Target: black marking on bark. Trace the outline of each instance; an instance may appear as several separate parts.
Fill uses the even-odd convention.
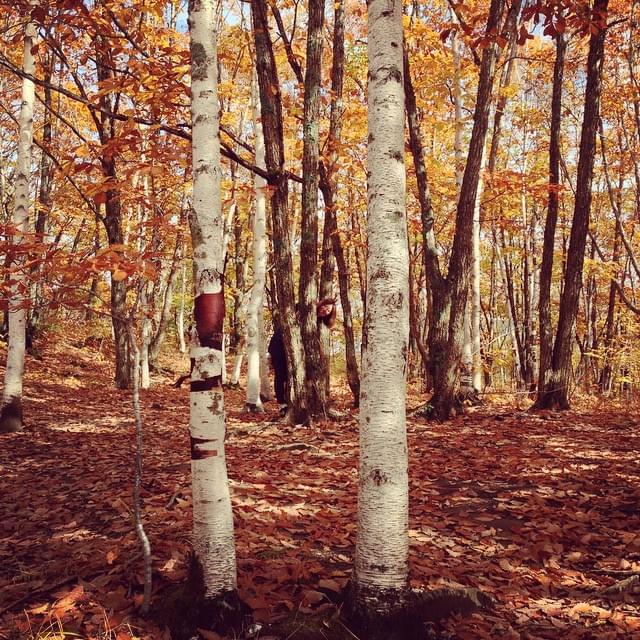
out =
[[[373,469],[370,474],[371,481],[377,486],[381,486],[383,483],[387,483],[389,481],[389,477],[380,469]]]
[[[193,80],[203,81],[207,79],[207,67],[206,63],[207,59],[206,51],[204,47],[201,43],[193,43],[191,47],[191,57],[192,65],[191,74]]]
[[[375,136],[371,133],[369,133],[368,138],[368,143],[372,143],[375,139]]]
[[[197,218],[197,216],[194,210],[190,209],[188,213],[188,221],[189,223],[192,241],[192,247],[198,247],[204,243],[201,227]],[[195,263],[194,268],[195,270]]]
[[[223,406],[223,402],[222,395],[218,394],[214,394],[211,405],[210,405],[209,409],[214,415],[218,415],[222,412]],[[226,424],[225,427],[226,430]]]
[[[388,67],[382,67],[376,72],[370,72],[369,76],[372,81],[378,81],[383,84],[388,82],[392,80],[402,84],[402,73],[400,69],[396,66],[392,66]]]
[[[208,449],[202,448],[215,440],[192,437],[190,438],[191,460],[197,460],[204,459],[218,456],[218,452],[217,449]]]
[[[401,162],[404,160],[403,154],[401,152],[397,151],[393,151],[389,154],[391,158]]]
[[[372,276],[372,280],[379,279],[388,279],[390,275],[389,271],[387,271],[384,267],[380,267]]]
[[[221,376],[216,376],[203,380],[195,381],[191,381],[190,386],[190,392],[196,392],[209,391],[215,388],[218,388],[222,386],[222,380]]]

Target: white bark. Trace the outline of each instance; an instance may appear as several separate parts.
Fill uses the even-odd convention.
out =
[[[186,292],[186,265],[183,263],[181,267],[181,281],[180,295],[178,305],[176,322],[178,338],[179,352],[184,354],[186,351],[184,321],[185,298]]]
[[[263,301],[266,277],[266,263],[267,259],[266,244],[266,202],[265,189],[267,185],[266,180],[255,173],[254,179],[255,203],[252,230],[253,237],[252,242],[253,279],[250,301],[247,311],[247,385],[246,404],[260,409],[262,405],[260,394],[262,381],[261,376],[261,354],[265,352],[262,342],[264,333],[263,326]],[[265,168],[265,154],[256,73],[254,69],[251,98],[253,110],[253,122],[255,138],[255,161],[257,167]]]
[[[12,282],[9,302],[8,317],[9,328],[7,357],[2,400],[4,405],[13,400],[20,403],[22,396],[25,350],[26,309],[29,293],[26,272],[23,267],[24,258],[17,257],[11,264],[12,274]],[[34,82],[25,78],[22,82],[21,106],[19,120],[19,140],[14,193],[13,224],[17,233],[12,240],[13,246],[25,243],[25,236],[28,231],[29,211],[29,186],[31,170],[31,161],[33,134],[33,119],[35,95]],[[32,51],[36,43],[37,29],[35,23],[29,22],[25,29],[23,67],[25,73],[33,75],[35,71],[35,63]]]
[[[358,529],[354,577],[357,599],[361,605],[382,615],[402,606],[408,575],[408,487],[406,425],[406,362],[409,330],[408,291],[409,264],[406,231],[404,146],[404,119],[402,3],[398,0],[373,0],[368,6],[368,43],[369,65],[368,103],[368,219],[367,302],[362,349],[362,381],[360,401],[360,472],[358,506]]]
[[[241,341],[238,345],[236,353],[234,357],[234,362],[231,379],[231,385],[235,386],[239,385],[241,372],[242,363],[244,356],[244,341]]]
[[[227,349],[227,336],[225,333],[222,340],[221,361],[221,381],[223,385],[227,385],[227,363],[226,359]]]
[[[483,389],[483,371],[481,353],[481,261],[480,234],[481,229],[480,220],[481,203],[484,186],[484,170],[486,162],[486,150],[482,157],[473,220],[473,265],[471,286],[472,296],[470,330],[471,328],[472,360],[472,387],[479,392]]]
[[[192,449],[193,514],[194,520],[193,547],[203,570],[206,597],[213,597],[236,588],[236,564],[232,513],[224,447],[225,429],[224,400],[220,383],[222,356],[221,350],[202,345],[197,331],[193,331],[191,356],[194,360],[190,398],[190,430]],[[221,208],[219,131],[217,90],[216,23],[216,6],[214,0],[197,0],[190,3],[189,16],[191,43],[191,95],[193,174],[193,210],[191,222],[194,268],[194,306],[198,309],[198,298],[206,302],[215,296],[223,305],[222,282],[224,264],[223,247],[223,220]],[[206,390],[197,390],[216,379],[218,383]],[[207,321],[207,317],[200,319],[196,313],[196,320]]]

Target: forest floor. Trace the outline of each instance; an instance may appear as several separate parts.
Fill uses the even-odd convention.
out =
[[[636,407],[584,406],[580,412],[530,414],[502,401],[440,425],[409,418],[411,583],[418,589],[448,585],[478,588],[495,598],[495,608],[447,620],[441,637],[465,639],[640,639],[640,418]],[[21,433],[0,435],[0,639],[127,638],[169,639],[168,632],[140,617],[142,566],[140,547],[132,525],[132,481],[134,461],[134,425],[130,394],[112,388],[109,358],[68,338],[44,349],[42,360],[28,359],[25,387],[26,429]],[[243,413],[243,391],[227,391],[228,437],[227,452],[236,526],[239,590],[259,621],[268,622],[288,614],[335,613],[333,602],[350,576],[356,530],[357,414],[347,408],[347,395],[337,401],[347,414],[346,420],[297,429],[276,422],[276,404],[262,417]],[[185,578],[191,525],[187,390],[171,388],[172,378],[155,378],[152,390],[142,392],[144,431],[144,520],[153,551],[154,593],[157,602],[169,584]],[[409,397],[412,408],[422,401],[417,394]]]

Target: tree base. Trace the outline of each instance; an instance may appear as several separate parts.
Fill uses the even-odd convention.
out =
[[[266,413],[265,409],[264,408],[260,403],[260,405],[249,403],[245,403],[244,408],[245,412],[255,414],[262,414]]]
[[[461,385],[461,386],[456,395],[456,401],[459,406],[479,406],[483,404],[480,391],[472,386]]]
[[[188,577],[185,582],[168,588],[158,600],[152,604],[151,615],[160,625],[170,628],[172,640],[190,640],[198,636],[198,629],[213,631],[221,636],[244,637],[252,622],[251,609],[240,598],[236,590],[229,591],[212,598],[204,596],[204,585],[201,568],[196,558],[192,555]]]
[[[424,630],[421,620],[416,616],[411,601],[411,594],[408,590],[403,592],[393,589],[380,591],[361,588],[357,593],[353,583],[348,587],[344,610],[348,626],[358,638],[365,638],[369,640],[421,640],[424,636]]]
[[[20,398],[12,398],[8,403],[4,405],[0,411],[0,432],[8,433],[13,432],[21,432],[24,426],[23,421],[22,404]]]
[[[419,592],[411,591],[405,597],[406,603],[403,608],[397,609],[397,599],[401,594],[390,592],[381,597],[392,599],[387,604],[390,608],[390,614],[380,615],[355,602],[353,588],[348,588],[344,609],[349,627],[357,637],[369,640],[422,640],[439,637],[437,633],[441,622],[454,614],[466,616],[479,610],[491,609],[495,603],[490,596],[476,588],[444,588]]]
[[[551,410],[562,411],[570,409],[570,405],[565,395],[560,393],[557,391],[552,391],[539,393],[535,403],[531,406],[531,411],[546,410]]]

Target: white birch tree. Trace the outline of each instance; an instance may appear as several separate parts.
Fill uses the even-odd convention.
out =
[[[7,357],[0,417],[0,431],[18,431],[22,429],[22,400],[25,351],[27,306],[29,298],[29,287],[24,266],[25,259],[16,251],[17,256],[11,263],[11,286],[8,313],[9,332]],[[25,77],[22,81],[21,105],[19,119],[19,137],[14,196],[14,202],[12,222],[16,231],[11,243],[15,246],[23,243],[28,232],[32,143],[33,139],[33,119],[35,96],[34,82]],[[35,69],[34,50],[37,34],[37,28],[35,22],[29,21],[25,28],[24,42],[23,69],[26,74],[34,75]]]
[[[213,598],[236,589],[236,563],[232,512],[225,457],[225,421],[223,391],[221,383],[224,310],[223,273],[224,264],[223,251],[224,224],[221,207],[219,130],[217,86],[216,27],[217,20],[215,0],[189,0],[189,20],[191,43],[191,90],[193,205],[190,219],[194,266],[194,327],[191,348],[193,363],[190,390],[190,424],[194,521],[193,544],[196,556],[202,568],[206,598]]]
[[[186,264],[183,262],[180,268],[180,293],[177,305],[176,316],[176,328],[178,340],[178,348],[180,353],[185,353],[187,349],[185,341],[184,313],[185,307],[186,283]]]
[[[484,189],[484,171],[486,160],[486,153],[483,153],[473,218],[473,268],[471,282],[471,293],[472,297],[470,330],[472,347],[472,389],[480,392],[483,388],[483,374],[481,352],[481,256],[480,246],[481,224],[480,216],[481,210],[481,202]]]
[[[255,206],[252,224],[252,245],[253,279],[250,301],[247,312],[247,381],[246,404],[249,409],[255,411],[262,411],[260,363],[263,334],[263,300],[266,276],[266,204],[265,189],[267,185],[266,180],[257,174],[254,174]],[[264,145],[256,74],[254,70],[251,95],[255,144],[255,163],[260,168],[265,168]]]
[[[406,363],[409,331],[408,286],[409,262],[406,231],[404,146],[404,105],[402,4],[400,0],[374,0],[368,4],[368,219],[367,301],[362,342],[362,380],[360,398],[360,447],[358,513],[358,528],[353,585],[353,616],[368,628],[382,630],[384,623],[405,609],[408,591],[408,471],[406,433]]]

